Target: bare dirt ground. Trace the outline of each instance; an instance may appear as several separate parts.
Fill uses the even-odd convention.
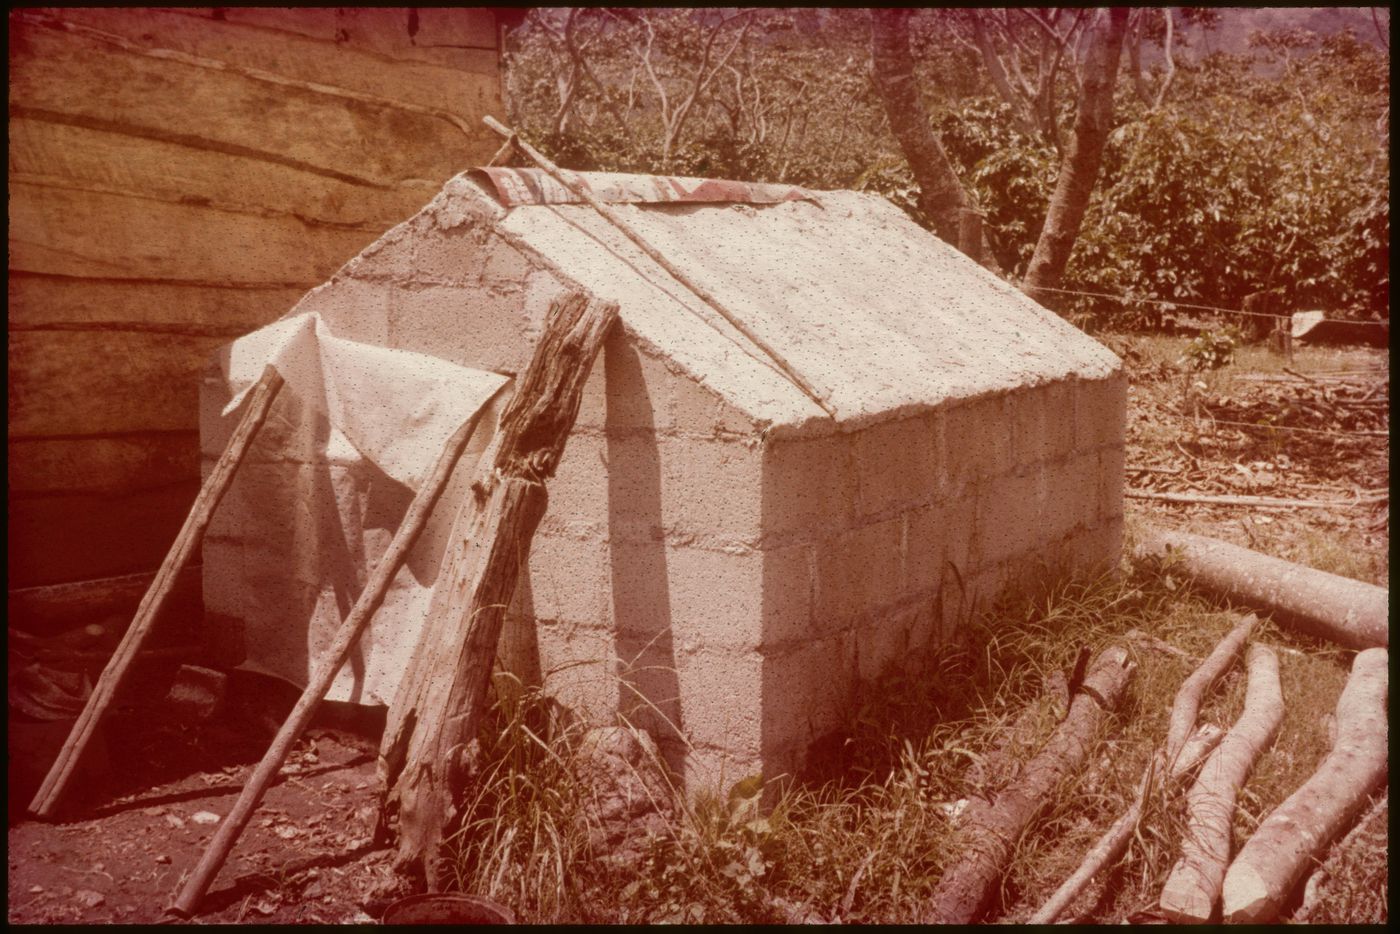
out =
[[[105,759],[78,785],[66,819],[49,824],[18,816],[36,777],[17,789],[13,762],[7,917],[11,923],[156,923],[212,835],[294,700],[295,692],[272,681],[236,675],[218,708],[194,722],[159,702],[174,667],[173,661],[143,680],[153,689],[118,710],[105,729]],[[1362,433],[1388,428],[1388,354],[1362,349],[1301,351],[1291,367],[1314,378],[1293,377],[1261,350],[1246,349],[1234,365],[1199,375],[1176,363],[1188,342],[1178,339],[1109,337],[1132,371],[1127,461],[1129,489],[1325,500],[1351,499],[1388,486],[1388,438]],[[332,709],[303,738],[212,887],[196,923],[373,923],[388,904],[389,851],[372,842],[377,802],[375,721]],[[1129,525],[1143,521],[1184,528],[1383,585],[1388,583],[1388,497],[1349,507],[1255,509],[1128,500]],[[16,722],[12,703],[11,744],[44,732],[50,745],[61,742],[67,723]],[[1304,432],[1221,425],[1225,421],[1309,428]]]
[[[220,709],[202,723],[182,722],[152,703],[123,708],[105,725],[107,762],[75,790],[68,817],[54,823],[26,820],[9,827],[8,920],[12,923],[156,923],[167,920],[164,909],[218,827],[215,818],[226,814],[270,739],[277,720],[290,709],[290,695],[273,681],[250,677],[236,679]],[[376,887],[389,878],[388,852],[372,844],[377,805],[374,730],[361,725],[354,729],[314,726],[299,743],[208,894],[198,923],[369,923],[375,919],[364,910],[383,911],[375,899]]]

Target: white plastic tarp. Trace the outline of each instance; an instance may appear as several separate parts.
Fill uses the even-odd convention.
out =
[[[494,400],[508,377],[463,366],[416,352],[368,345],[334,336],[317,313],[309,313],[283,319],[237,340],[226,349],[225,383],[234,394],[221,413],[231,421],[268,363],[276,368],[295,397],[296,408],[325,417],[333,431],[323,455],[340,464],[357,455],[416,494],[454,431]],[[472,471],[494,428],[494,418],[483,416],[454,477],[454,484],[438,504],[432,522],[413,551],[418,576],[405,567],[396,577],[384,602],[332,686],[329,699],[372,703],[389,701],[411,654],[436,581],[422,572],[430,563],[434,570],[459,499],[452,491]],[[347,610],[345,588],[328,581],[302,580],[321,592],[310,619],[289,619],[280,606],[264,605],[253,587],[243,595],[246,656],[241,666],[304,686]],[[284,561],[287,575],[316,578],[318,554],[265,555],[270,562]],[[321,512],[320,535],[358,538],[363,531],[344,526],[345,516]],[[285,509],[286,489],[265,498]],[[374,565],[366,562],[365,577]]]

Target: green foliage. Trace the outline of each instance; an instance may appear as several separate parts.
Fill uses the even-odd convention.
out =
[[[1239,308],[1252,292],[1279,289],[1285,311],[1319,308],[1334,316],[1389,318],[1389,54],[1345,31],[1323,39],[1295,28],[1256,34],[1246,53],[1177,57],[1175,78],[1161,106],[1150,107],[1139,98],[1125,63],[1117,86],[1116,124],[1062,287],[1141,298],[1140,304],[1076,296],[1056,305],[1065,314],[1116,327],[1160,327],[1165,301]],[[864,190],[881,193],[923,225],[916,186],[869,78],[868,21],[862,10],[536,9],[511,38],[507,55],[508,97],[515,126],[556,160],[575,169],[688,174]],[[912,41],[921,89],[936,134],[984,218],[987,236],[998,263],[1014,281],[1023,275],[1040,233],[1072,129],[1073,83],[1066,71],[1053,98],[1059,131],[1025,135],[992,89],[977,51],[954,37],[966,12],[932,9],[914,17]],[[1178,52],[1186,25],[1209,27],[1221,18],[1211,10],[1177,9]],[[1164,41],[1164,16],[1145,19],[1145,50]],[[1148,64],[1148,86],[1161,85],[1161,66]],[[1029,40],[1039,41],[1030,17],[1020,18]]]
[[[1188,346],[1183,355],[1183,362],[1191,369],[1197,371],[1205,370],[1210,371],[1221,369],[1233,362],[1235,352],[1240,342],[1240,334],[1236,329],[1228,327],[1218,331],[1207,331],[1195,338]]]

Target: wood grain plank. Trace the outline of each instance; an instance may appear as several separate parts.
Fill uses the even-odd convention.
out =
[[[75,581],[146,571],[158,567],[179,530],[201,484],[197,477],[185,483],[119,496],[104,494],[73,494],[53,496],[10,496],[8,505],[7,548],[8,587],[14,588]]]
[[[304,80],[324,83],[450,110],[467,117],[475,116],[468,74],[496,78],[500,60],[493,41],[494,16],[487,11],[432,11],[418,11],[418,37],[408,36],[408,10],[397,10],[396,37],[373,36],[373,42],[357,42],[354,35],[337,43],[333,34],[314,37],[294,32],[276,31],[232,17],[220,21],[183,11],[91,7],[63,9],[56,13],[61,19],[116,34],[151,47],[172,49],[275,72]],[[411,45],[427,36],[428,45],[452,45],[452,61],[406,59],[399,50],[412,54]],[[308,13],[313,11],[268,11],[272,13]]]
[[[123,332],[22,332],[10,334],[8,357],[8,432],[11,437],[47,437],[151,431],[194,430],[197,426],[199,374],[205,363],[226,338]]]
[[[139,329],[232,339],[271,322],[294,306],[307,289],[299,285],[232,284],[227,286],[158,280],[73,278],[43,275],[11,274],[7,284],[10,330],[61,329]]]
[[[309,288],[321,282],[378,236],[377,228],[331,228],[289,217],[280,218],[233,212],[195,204],[175,204],[123,195],[67,190],[14,181],[10,186],[9,221],[10,270],[82,277],[136,277],[258,283],[270,281],[305,284]]]
[[[8,445],[8,479],[10,495],[73,493],[125,494],[189,481],[199,475],[199,439],[196,430],[141,433],[103,437],[31,438],[12,439]]]
[[[415,177],[441,182],[493,150],[488,130],[470,137],[447,119],[321,90],[291,87],[231,71],[153,57],[95,39],[21,21],[11,23],[10,102],[31,112],[63,114],[121,127],[132,134],[159,137],[173,133],[204,140],[209,149],[227,147],[279,156],[305,166],[387,186]]]
[[[270,216],[292,216],[320,224],[385,230],[408,217],[435,194],[437,186],[425,179],[388,188],[351,182],[260,158],[202,148],[194,140],[182,142],[148,139],[101,127],[58,123],[49,118],[18,116],[9,121],[10,182],[135,196]]]

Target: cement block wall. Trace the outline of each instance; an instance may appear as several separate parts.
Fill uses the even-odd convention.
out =
[[[502,661],[530,680],[543,680],[564,702],[601,721],[624,717],[652,731],[666,757],[693,790],[761,771],[770,776],[801,767],[811,743],[840,724],[858,684],[910,653],[940,643],[1007,584],[1030,574],[1116,562],[1121,538],[1125,379],[1060,382],[945,403],[929,411],[814,437],[768,439],[750,419],[621,326],[613,330],[592,373],[503,635]],[[319,310],[339,336],[429,353],[470,366],[514,373],[524,368],[550,301],[571,286],[548,262],[493,232],[491,204],[442,197],[304,300],[297,310]],[[241,531],[219,522],[206,565],[268,561],[284,539],[261,537],[255,520]],[[379,516],[366,500],[374,491],[340,480],[357,516]],[[321,522],[342,524],[335,501],[320,500]],[[315,596],[288,583],[288,603],[302,606]],[[313,444],[301,446],[304,466],[326,460]],[[371,561],[384,545],[375,544],[341,561]],[[207,464],[223,442],[211,432],[204,443]],[[213,611],[228,600],[215,585],[206,596]]]

